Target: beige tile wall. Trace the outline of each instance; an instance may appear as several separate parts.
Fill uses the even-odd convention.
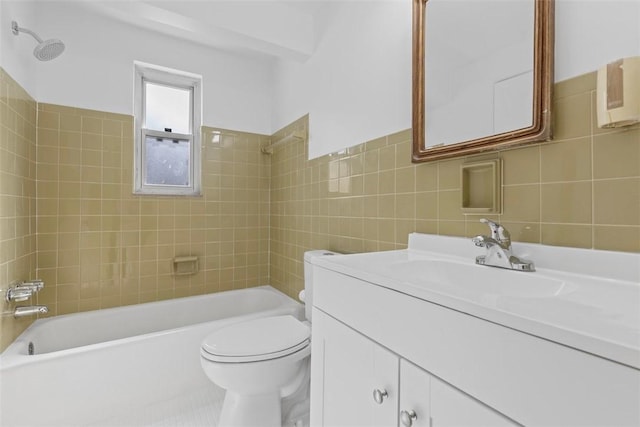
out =
[[[638,252],[640,248],[640,125],[622,129],[603,130],[597,128],[595,116],[595,72],[556,84],[554,116],[555,137],[553,141],[486,155],[414,165],[411,161],[411,132],[407,130],[358,145],[344,151],[307,161],[307,143],[291,141],[278,148],[272,156],[271,251],[271,283],[293,297],[303,286],[302,254],[305,250],[322,248],[345,252],[385,250],[406,247],[408,233],[415,231],[438,234],[470,237],[487,231],[477,220],[484,215],[463,215],[460,210],[461,188],[459,168],[462,163],[482,159],[501,158],[503,162],[503,213],[490,217],[505,224],[512,234],[513,240],[555,245]],[[304,117],[274,135],[278,139],[296,129],[306,131],[308,118]]]
[[[606,131],[595,128],[594,97],[595,77],[593,73],[555,85],[555,141],[482,156],[412,165],[409,129],[309,161],[306,142],[291,140],[278,146],[271,157],[260,153],[260,147],[289,135],[294,130],[308,131],[306,116],[270,137],[211,128],[203,128],[203,197],[194,198],[132,196],[132,117],[40,103],[36,128],[36,104],[3,70],[0,74],[1,109],[0,168],[0,277],[4,284],[25,278],[43,277],[47,284],[36,300],[59,314],[270,283],[294,297],[303,286],[302,252],[320,247],[346,252],[385,250],[405,247],[409,231],[466,236],[486,231],[477,221],[480,216],[460,214],[460,163],[482,158],[503,158],[503,214],[493,216],[511,229],[514,240],[559,245],[640,252],[640,126]],[[193,277],[174,277],[170,271],[173,256],[198,254],[202,271]],[[0,351],[32,321],[3,317]],[[37,222],[36,217],[36,131],[37,135]]]
[[[268,220],[269,159],[259,149],[269,141],[266,136],[203,127],[203,197],[160,197],[132,195],[133,118],[129,116],[39,103],[38,121],[38,275],[46,281],[46,288],[39,295],[39,301],[48,305],[53,315],[146,302],[264,284],[268,283]],[[178,276],[173,274],[173,257],[199,256],[200,271],[196,275]]]
[[[270,140],[268,136],[204,127],[202,157],[203,197],[153,197],[132,195],[133,120],[131,116],[114,114],[35,102],[4,70],[0,69],[1,118],[0,161],[0,290],[4,291],[7,284],[20,280],[39,277],[45,280],[45,288],[31,302],[49,306],[49,315],[62,314],[259,285],[268,284],[270,158],[260,151]],[[15,304],[6,305],[1,291],[0,352],[35,319],[14,319],[10,316]],[[190,276],[174,276],[172,270],[172,258],[185,255],[199,256],[200,273]]]
[[[29,318],[13,319],[12,315],[16,303],[5,303],[5,292],[9,284],[35,278],[36,270],[36,112],[36,101],[0,67],[0,314],[0,352],[33,321]]]

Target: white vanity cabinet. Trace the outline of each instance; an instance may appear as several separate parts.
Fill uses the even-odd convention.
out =
[[[517,426],[518,424],[512,421],[485,405],[407,361],[402,359],[400,368],[400,426],[404,426],[404,422],[412,411],[416,417],[410,425],[414,427],[448,427],[475,426],[500,427]]]
[[[311,427],[404,426],[399,416],[404,411],[415,411],[414,427],[531,425],[536,426],[640,426],[640,370],[600,357],[454,309],[377,284],[373,278],[364,280],[352,274],[332,270],[328,261],[321,266],[313,265],[314,284],[311,373]],[[386,395],[380,405],[374,401],[374,390]]]
[[[315,407],[312,413],[311,426],[388,427],[397,416],[398,400],[398,378],[399,360],[398,356],[322,312],[314,309],[313,318],[314,337],[312,343],[312,360],[318,361],[312,365],[312,377],[321,379],[312,383],[312,394],[319,398],[314,401]],[[378,398],[381,404],[374,402],[374,389],[379,391]]]
[[[517,425],[485,405],[442,381],[321,311],[314,310],[312,363],[312,395],[311,426],[340,427],[410,426],[415,427],[482,426],[500,427]]]

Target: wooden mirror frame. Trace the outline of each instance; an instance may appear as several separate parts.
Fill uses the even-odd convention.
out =
[[[485,137],[442,146],[425,147],[425,75],[426,21],[425,17],[427,0],[413,0],[412,37],[412,83],[413,89],[412,98],[413,152],[412,159],[414,163],[424,162],[479,153],[485,151],[496,150],[511,146],[547,140],[551,140],[551,119],[554,48],[554,0],[535,0],[535,8],[534,53],[533,124],[529,127]]]

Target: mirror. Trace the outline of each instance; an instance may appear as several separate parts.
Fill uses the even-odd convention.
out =
[[[422,162],[466,155],[539,141],[549,140],[551,136],[551,95],[553,80],[553,0],[413,0],[413,162]]]

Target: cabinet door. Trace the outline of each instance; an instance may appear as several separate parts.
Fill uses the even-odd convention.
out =
[[[400,390],[399,421],[398,425],[402,427],[406,426],[417,427],[430,427],[431,401],[431,394],[430,385],[431,375],[422,369],[411,363],[405,360],[401,360],[400,365]],[[415,415],[415,419],[411,419],[410,415]]]
[[[400,389],[399,426],[424,427],[466,427],[485,426],[490,427],[515,426],[519,425],[461,391],[431,375],[426,371],[405,360],[400,361]]]
[[[518,426],[520,425],[450,385],[432,376],[431,379],[431,412],[432,422],[431,427],[488,426],[486,427]]]
[[[398,400],[398,357],[372,341],[322,312],[314,308],[312,325],[311,394],[311,426],[337,427],[342,426],[354,427],[359,426],[367,427],[380,426],[388,427],[395,424]],[[381,404],[374,401],[374,392],[377,388],[380,392]]]

